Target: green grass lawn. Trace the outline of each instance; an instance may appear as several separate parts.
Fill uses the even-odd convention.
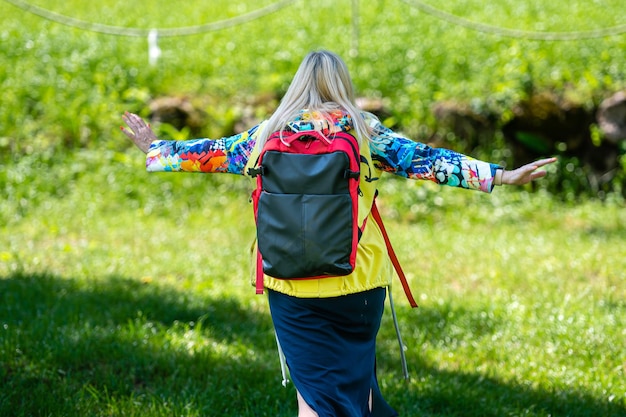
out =
[[[41,192],[3,200],[0,264],[0,416],[208,416],[292,416],[296,414],[294,387],[282,388],[279,364],[265,297],[255,295],[250,280],[249,248],[255,231],[248,196],[253,184],[232,175],[145,174],[141,154],[134,150],[126,154],[82,152],[49,167],[18,164],[7,171],[16,192],[31,187]],[[622,416],[626,414],[625,339],[626,212],[622,202],[585,201],[569,206],[543,193],[499,189],[491,195],[387,178],[380,197],[381,210],[421,308],[410,310],[399,285],[393,288],[412,379],[405,383],[390,315],[386,314],[379,339],[379,371],[384,393],[403,416]]]

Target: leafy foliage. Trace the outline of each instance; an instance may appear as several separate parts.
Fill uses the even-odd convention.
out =
[[[303,55],[311,49],[324,48],[336,51],[347,59],[360,95],[382,98],[390,111],[385,123],[401,129],[410,137],[427,142],[439,128],[431,110],[434,102],[453,100],[471,104],[472,109],[488,117],[494,114],[505,122],[514,105],[534,91],[552,90],[592,110],[607,95],[624,87],[624,36],[554,42],[510,38],[468,30],[424,13],[409,3],[398,0],[390,4],[374,1],[360,7],[355,20],[351,2],[319,1],[314,9],[298,1],[259,20],[203,34],[158,39],[162,54],[156,66],[148,65],[148,44],[146,38],[105,35],[74,28],[29,14],[4,2],[0,4],[3,52],[0,58],[0,81],[4,98],[0,111],[0,149],[6,156],[87,148],[121,150],[128,146],[115,131],[121,112],[128,110],[147,115],[147,103],[154,98],[166,95],[211,98],[197,103],[209,119],[201,135],[216,137],[232,133],[234,123],[246,111],[241,107],[268,93],[280,97]],[[189,2],[184,5],[158,5],[145,1],[129,3],[111,0],[86,7],[83,2],[33,2],[41,7],[81,21],[131,28],[176,28],[223,21],[261,8],[274,2]],[[620,24],[621,1],[607,0],[600,5],[578,0],[562,8],[560,3],[506,2],[486,7],[480,2],[469,1],[440,6],[443,10],[488,25],[537,31],[581,31]],[[503,162],[501,141],[497,138],[480,149],[462,147],[458,150]],[[256,120],[272,110],[266,107],[254,114]],[[447,135],[451,146],[463,139]],[[569,182],[586,181],[584,175]],[[569,174],[561,169],[559,176]]]

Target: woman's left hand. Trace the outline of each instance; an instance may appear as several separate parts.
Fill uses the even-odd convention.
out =
[[[514,170],[509,171],[505,170],[502,173],[501,183],[508,185],[523,185],[535,180],[546,176],[547,175],[546,171],[536,171],[540,168],[546,165],[556,162],[557,158],[545,158],[547,159],[542,159],[529,164],[524,165]]]
[[[141,149],[144,153],[148,152],[150,145],[153,141],[158,139],[149,125],[142,118],[135,114],[127,112],[126,111],[122,117],[123,121],[127,124],[130,130],[122,126],[121,125],[121,130],[126,136],[132,140],[135,145]]]

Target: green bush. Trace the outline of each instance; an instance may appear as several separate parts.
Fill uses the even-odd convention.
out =
[[[444,100],[457,100],[488,116],[505,117],[516,103],[526,98],[530,91],[552,90],[590,109],[610,93],[625,88],[624,61],[625,35],[566,41],[546,41],[512,38],[471,30],[425,13],[409,1],[397,0],[391,3],[371,2],[352,9],[358,3],[321,1],[313,9],[298,0],[275,12],[243,24],[194,35],[159,38],[162,55],[155,67],[148,64],[148,44],[145,37],[112,36],[69,26],[26,12],[3,1],[0,7],[3,53],[0,57],[0,83],[3,93],[0,109],[0,150],[6,156],[70,151],[82,148],[121,150],[128,146],[115,130],[124,109],[147,115],[148,100],[167,95],[211,98],[200,101],[202,109],[209,117],[202,135],[214,137],[229,134],[243,104],[254,103],[256,97],[268,93],[281,96],[302,56],[313,48],[333,49],[347,59],[360,95],[383,98],[391,116],[385,122],[418,140],[428,141],[438,128],[431,109],[434,103]],[[578,0],[574,2],[542,4],[510,2],[487,6],[477,0],[437,6],[444,11],[483,25],[531,31],[579,32],[621,25],[619,0],[606,1],[601,8]],[[134,2],[132,9],[126,2],[110,1],[87,7],[81,2],[32,2],[48,10],[86,22],[147,30],[153,27],[171,29],[224,21],[273,4],[270,0],[262,2],[217,2],[154,7],[150,2]],[[561,171],[567,178],[559,183],[576,194],[590,186],[581,175],[580,179]],[[463,147],[459,150],[500,161],[497,148],[503,144],[497,139],[483,151]],[[623,174],[615,182],[623,185]],[[264,109],[257,118],[271,110]],[[561,18],[567,9],[568,19]]]

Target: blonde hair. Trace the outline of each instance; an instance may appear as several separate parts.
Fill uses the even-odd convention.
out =
[[[270,133],[284,129],[297,115],[301,110],[317,111],[326,115],[341,108],[350,115],[355,135],[359,143],[364,139],[369,139],[370,134],[360,109],[356,105],[353,85],[346,64],[339,56],[329,51],[312,51],[303,59],[288,89],[275,112],[269,119],[264,130],[259,135],[257,140],[262,148]]]

